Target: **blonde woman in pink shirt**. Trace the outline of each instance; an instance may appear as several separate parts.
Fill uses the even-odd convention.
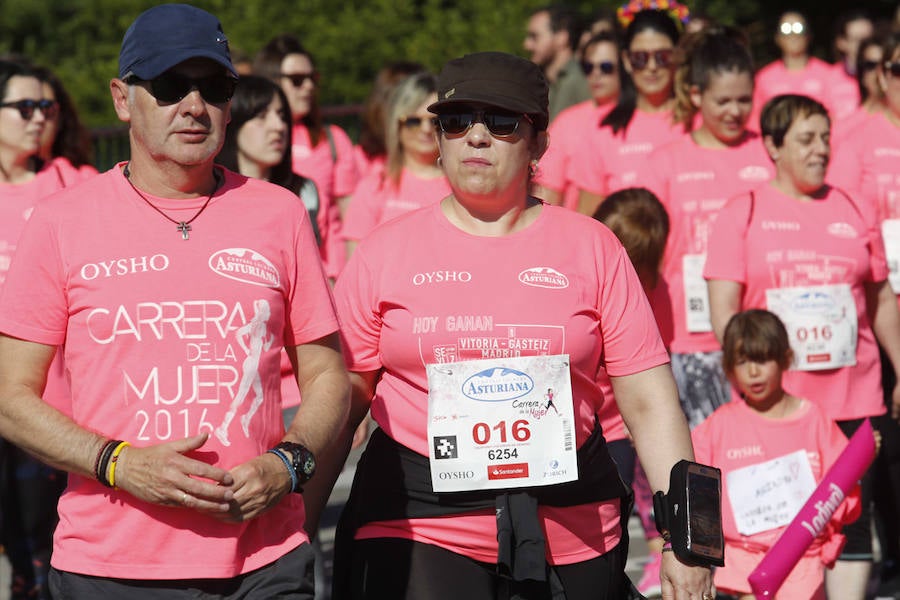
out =
[[[746,308],[764,308],[777,314],[786,325],[795,358],[791,369],[784,374],[785,386],[798,396],[814,399],[849,437],[866,417],[876,429],[887,416],[883,400],[879,344],[896,372],[900,364],[900,312],[889,282],[882,238],[874,215],[856,195],[828,185],[824,180],[831,156],[829,141],[830,123],[825,106],[803,95],[776,96],[763,109],[761,121],[763,141],[777,173],[771,182],[734,197],[720,211],[710,236],[704,274],[708,282],[712,325],[719,340],[729,317]],[[843,530],[848,540],[834,568],[825,578],[829,598],[863,600],[872,563],[870,498],[873,484],[870,470],[862,479],[863,512],[860,519]],[[893,387],[893,406],[900,407],[900,387]]]
[[[629,586],[624,572],[628,496],[596,424],[597,410],[607,401],[599,385],[604,368],[654,490],[666,488],[671,466],[693,453],[665,351],[641,284],[623,247],[609,230],[591,218],[540,201],[529,193],[532,165],[548,147],[548,85],[539,67],[527,60],[499,52],[482,52],[449,61],[438,78],[438,101],[429,106],[439,122],[439,148],[452,192],[443,200],[382,225],[361,242],[336,284],[335,297],[355,387],[352,414],[340,441],[347,448],[354,428],[369,410],[378,425],[360,462],[335,545],[335,598],[485,600],[515,597],[620,600]],[[663,594],[670,598],[713,599],[709,570],[684,564],[669,552],[661,565]],[[577,475],[570,467],[572,453],[581,457]],[[575,428],[568,442],[557,436],[569,427]]]
[[[437,99],[435,77],[429,73],[419,73],[410,76],[399,84],[392,95],[385,119],[385,136],[387,151],[385,164],[372,170],[360,183],[350,200],[346,211],[343,234],[347,244],[347,256],[351,255],[357,244],[379,225],[408,212],[438,201],[449,193],[449,187],[437,159],[439,155],[432,114],[426,108]]]
[[[553,141],[539,163],[535,182],[540,186],[535,193],[549,204],[562,205],[574,210],[578,209],[578,189],[571,177],[571,164],[577,155],[588,151],[586,133],[598,129],[603,119],[614,106],[627,75],[625,75],[618,40],[612,32],[602,32],[589,39],[584,47],[581,64],[593,98],[563,110],[551,123],[549,133]]]

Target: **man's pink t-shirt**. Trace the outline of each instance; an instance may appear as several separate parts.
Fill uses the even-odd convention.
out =
[[[382,225],[361,243],[337,282],[335,296],[350,370],[360,372],[382,371],[371,407],[371,415],[390,437],[421,455],[428,455],[426,364],[498,357],[569,354],[578,446],[591,434],[597,410],[612,398],[604,397],[598,376],[603,366],[612,377],[636,373],[668,362],[651,310],[627,255],[615,236],[598,222],[558,206],[544,206],[536,221],[522,231],[500,237],[473,236],[458,229],[445,218],[439,203]],[[548,542],[548,561],[559,564],[578,562],[606,552],[619,541],[618,501],[564,508],[539,507]],[[494,510],[452,517],[384,522],[363,527],[357,537],[387,536],[419,539],[480,560],[496,561],[497,543]]]
[[[325,126],[330,131],[334,146],[334,151],[324,131],[315,148],[312,144],[308,128],[301,123],[295,123],[292,132],[292,165],[295,172],[313,180],[319,192],[320,206],[317,218],[321,238],[320,249],[326,274],[335,279],[345,263],[345,247],[341,232],[342,220],[336,200],[353,193],[359,181],[355,154],[352,142],[345,132],[338,126],[330,124]]]
[[[789,70],[781,59],[775,60],[759,70],[756,75],[753,102],[753,108],[748,126],[755,131],[760,131],[759,119],[765,103],[775,96],[785,94],[798,94],[808,96],[822,103],[831,115],[835,113],[831,88],[837,83],[830,64],[814,57],[809,57],[805,68],[797,70]]]
[[[662,307],[656,302],[652,307],[662,314],[670,314],[674,319],[674,336],[670,344],[670,351],[677,353],[711,352],[719,349],[719,344],[711,330],[700,331],[703,327],[688,328],[684,265],[693,258],[701,259],[706,254],[709,232],[718,212],[729,198],[769,180],[774,174],[774,168],[758,135],[749,132],[739,145],[725,149],[712,149],[699,146],[689,134],[654,151],[639,172],[639,183],[654,192],[665,207],[670,220],[670,230],[661,269],[671,307]],[[694,298],[693,302],[706,300],[708,309],[708,298]]]
[[[845,194],[831,187],[822,200],[801,201],[783,194],[770,184],[754,189],[753,195],[743,194],[731,199],[720,212],[710,234],[704,278],[734,281],[743,285],[740,309],[768,308],[766,290],[771,289],[847,285],[856,310],[856,365],[815,371],[790,370],[784,373],[784,386],[797,396],[816,399],[828,417],[839,421],[884,414],[879,352],[867,313],[865,283],[885,281],[888,274],[881,235],[873,218],[866,217]],[[845,314],[840,323],[847,323]]]
[[[844,450],[848,441],[837,425],[812,402],[803,399],[801,407],[785,418],[767,418],[754,411],[743,401],[736,401],[723,405],[692,431],[695,458],[698,462],[722,469],[722,512],[726,565],[715,570],[715,584],[720,590],[749,595],[751,589],[746,579],[787,526],[746,536],[739,532],[729,494],[728,477],[733,471],[772,460],[805,449],[814,480],[819,483]],[[824,561],[832,563],[834,546],[828,543],[828,535],[823,533],[806,552],[775,596],[776,600],[824,599]],[[831,522],[838,526],[859,508],[859,495],[850,495],[832,515]]]
[[[377,170],[361,181],[350,200],[345,217],[343,233],[345,239],[358,241],[363,239],[376,227],[403,214],[439,201],[451,193],[446,177],[421,178],[404,168],[401,172],[399,184],[395,185],[383,170]]]
[[[613,107],[614,103],[598,105],[591,99],[572,106],[560,112],[551,123],[548,131],[550,142],[547,150],[540,160],[535,178],[536,183],[561,194],[563,206],[574,210],[578,210],[578,189],[571,177],[571,164],[575,156],[587,151],[588,132],[598,129],[602,120]]]
[[[195,457],[227,470],[260,455],[282,440],[280,349],[314,341],[337,330],[337,321],[305,208],[297,196],[279,187],[223,170],[224,184],[192,223],[189,240],[132,189],[119,167],[39,203],[22,237],[0,297],[0,332],[54,347],[65,342],[66,367],[71,379],[73,418],[79,425],[108,437],[147,446],[208,432],[211,436]],[[243,523],[226,523],[192,510],[145,503],[122,491],[107,489],[94,479],[72,474],[59,504],[60,522],[54,537],[53,567],[82,574],[130,579],[226,578],[267,565],[304,541],[302,497],[293,493],[262,516]],[[199,212],[206,198],[175,200],[147,196],[150,202],[174,219],[189,219]],[[229,427],[224,428],[228,409],[236,410]]]
[[[571,158],[571,179],[578,189],[605,197],[618,190],[629,187],[639,187],[643,184],[636,176],[654,150],[684,135],[683,125],[673,123],[671,111],[649,113],[635,109],[631,122],[625,130],[614,134],[611,127],[605,126],[588,131],[589,138],[587,146]]]

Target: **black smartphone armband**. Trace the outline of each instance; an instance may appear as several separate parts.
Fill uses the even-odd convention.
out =
[[[658,491],[653,498],[656,526],[663,538],[671,543],[673,551],[680,560],[690,564],[706,566],[724,566],[724,538],[722,530],[721,505],[721,471],[716,468],[681,459],[671,470],[668,495]]]

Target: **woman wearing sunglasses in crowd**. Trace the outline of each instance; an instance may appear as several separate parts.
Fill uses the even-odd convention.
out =
[[[292,143],[293,171],[315,181],[320,197],[318,223],[321,236],[320,249],[327,276],[333,280],[345,263],[344,243],[341,236],[342,208],[359,181],[352,141],[339,126],[323,123],[318,101],[319,75],[313,57],[295,37],[285,34],[272,39],[258,52],[253,64],[254,73],[267,78],[280,85],[288,99],[293,120]]]
[[[601,32],[588,40],[583,49],[581,65],[593,98],[568,108],[559,113],[550,126],[549,133],[553,142],[539,163],[535,180],[539,187],[535,193],[548,203],[562,205],[574,210],[578,210],[578,190],[571,178],[570,165],[574,156],[586,151],[586,139],[585,132],[598,127],[603,119],[615,105],[622,85],[631,85],[630,80],[624,74],[619,45],[613,32]]]
[[[439,154],[432,116],[427,107],[437,100],[435,77],[429,73],[419,73],[406,78],[394,91],[389,104],[385,121],[385,134],[387,157],[384,167],[377,169],[360,182],[348,205],[343,230],[349,257],[360,240],[364,239],[375,227],[405,213],[441,200],[450,192],[444,173],[438,163]]]
[[[605,196],[617,190],[635,185],[638,167],[645,161],[652,150],[678,137],[681,133],[672,120],[672,110],[674,105],[673,82],[675,67],[674,52],[680,36],[680,24],[669,12],[661,10],[641,10],[634,15],[626,30],[622,58],[625,70],[633,82],[633,86],[624,85],[615,106],[602,120],[599,128],[590,132],[588,142],[589,150],[579,153],[572,162],[572,179],[580,190],[579,211],[590,216]]]
[[[883,347],[894,369],[900,365],[900,313],[888,280],[889,271],[875,213],[863,195],[826,184],[826,173],[832,161],[829,141],[830,123],[826,107],[808,97],[784,94],[771,100],[762,110],[761,127],[764,144],[777,172],[770,182],[729,200],[718,214],[709,237],[704,276],[708,282],[712,324],[719,340],[729,318],[741,310],[761,307],[776,313],[787,326],[796,361],[784,375],[786,388],[799,397],[814,399],[849,437],[866,417],[877,430],[886,420],[878,345]],[[862,478],[862,516],[843,530],[848,540],[833,570],[825,574],[828,598],[863,600],[872,563],[871,514],[869,509],[873,483],[870,469]],[[893,406],[900,406],[900,387],[892,389]]]
[[[46,160],[40,156],[46,130],[52,127],[59,114],[59,104],[47,91],[44,83],[48,72],[29,65],[25,60],[0,60],[0,204],[0,285],[2,285],[19,236],[36,202],[42,198],[97,173],[91,168],[80,171],[65,160]],[[56,502],[65,485],[65,474],[41,463],[23,451],[0,440],[0,538],[12,566],[13,598],[49,598],[46,583],[52,546],[52,534],[57,521]],[[61,410],[68,410],[69,398],[61,357],[58,353],[49,373],[43,398]]]
[[[382,225],[361,242],[337,282],[335,294],[348,363],[354,380],[353,408],[341,443],[348,447],[352,431],[369,409],[378,425],[359,464],[335,545],[335,598],[412,598],[484,600],[502,598],[620,599],[626,597],[627,493],[595,423],[595,414],[604,400],[597,374],[606,368],[623,415],[655,489],[667,488],[671,465],[692,455],[688,432],[656,324],[626,251],[607,228],[590,218],[543,202],[530,194],[532,168],[548,144],[548,85],[539,67],[520,57],[487,51],[447,62],[438,79],[438,101],[429,106],[439,122],[438,145],[452,193],[441,201]],[[709,570],[684,565],[669,552],[663,564],[664,589],[672,597],[711,598]]]

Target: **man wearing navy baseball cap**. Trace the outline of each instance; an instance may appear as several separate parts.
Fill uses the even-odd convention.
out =
[[[52,596],[76,600],[176,598],[313,599],[312,550],[303,520],[316,521],[333,482],[314,476],[317,458],[326,461],[349,408],[349,384],[337,337],[338,325],[304,204],[290,191],[213,166],[229,120],[230,100],[238,80],[221,25],[215,16],[186,4],[165,4],[147,10],[125,31],[117,76],[109,82],[116,115],[129,125],[130,160],[41,202],[35,209],[0,294],[0,436],[70,474],[68,488],[60,500],[49,585]],[[46,372],[57,348],[63,348],[72,401],[65,414],[41,400]],[[287,351],[304,401],[286,432],[281,418],[281,355]]]

